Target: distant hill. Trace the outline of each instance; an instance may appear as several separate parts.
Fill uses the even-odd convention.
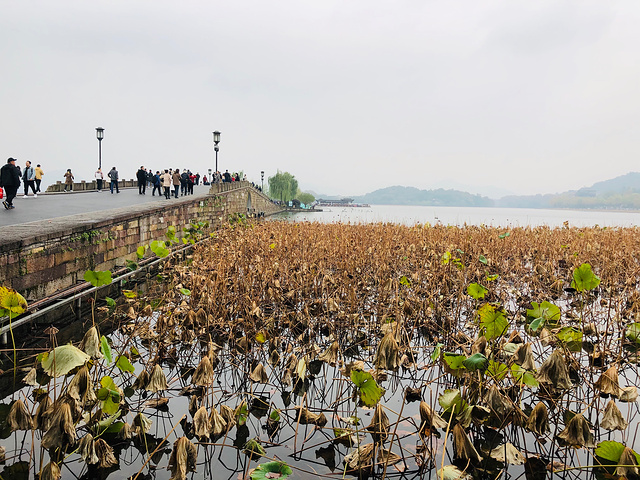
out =
[[[589,187],[584,187],[574,191],[567,191],[559,194],[549,195],[519,196],[506,196],[496,201],[496,206],[503,207],[548,208],[610,209],[617,210],[640,209],[640,172],[632,172],[609,180],[598,182]]]
[[[334,197],[338,199],[346,196],[354,198],[355,203],[364,203],[382,205],[450,206],[485,206],[528,208],[574,208],[585,209],[640,210],[640,172],[632,172],[611,179],[598,182],[590,186],[558,194],[532,195],[521,196],[515,195],[508,195],[496,200],[487,197],[453,189],[434,189],[422,190],[414,187],[394,186],[379,189],[361,196],[345,195]],[[324,194],[322,198],[333,198]]]
[[[418,205],[441,206],[493,206],[494,202],[489,198],[457,190],[447,190],[443,189],[427,190],[421,190],[414,187],[393,186],[388,188],[379,189],[361,196],[354,197],[354,202],[359,203],[379,204],[388,205]]]

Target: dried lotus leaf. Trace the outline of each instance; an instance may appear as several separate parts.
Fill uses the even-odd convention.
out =
[[[208,412],[204,406],[201,406],[196,412],[193,418],[193,427],[195,435],[200,439],[209,438],[211,431],[211,426]]]
[[[636,386],[629,386],[621,389],[619,400],[623,402],[635,402],[638,397],[638,390]]]
[[[499,462],[505,464],[517,465],[521,465],[525,463],[526,459],[524,455],[511,443],[507,442],[507,443],[498,446],[491,451],[490,456]]]
[[[481,458],[471,441],[468,435],[460,424],[456,424],[453,428],[453,435],[456,457],[474,463],[481,463]]]
[[[389,430],[390,423],[388,417],[384,411],[382,406],[379,402],[375,408],[373,417],[370,424],[367,428],[371,433],[373,438],[376,443],[386,440]]]
[[[311,412],[305,407],[295,407],[296,412],[299,423],[304,425],[309,424],[313,424],[322,427],[327,424],[327,420],[325,416],[322,412],[319,414],[315,414]]]
[[[196,368],[192,377],[192,383],[199,386],[207,387],[212,385],[214,378],[214,369],[210,357],[207,355],[202,358],[202,359]]]
[[[188,472],[196,472],[197,450],[196,446],[189,441],[186,437],[181,437],[174,443],[172,452],[168,464],[167,469],[171,471],[171,475],[170,480],[186,480]]]
[[[162,391],[167,389],[167,384],[165,375],[160,365],[156,364],[154,367],[149,379],[149,381],[145,387],[145,390],[155,393]]]
[[[228,423],[225,419],[222,414],[218,412],[214,407],[209,418],[209,422],[211,426],[211,432],[213,437],[220,436],[228,430]],[[223,410],[222,407],[225,406],[221,406],[221,411]]]
[[[593,435],[590,430],[590,427],[583,415],[578,413],[573,416],[566,425],[564,430],[558,434],[558,437],[568,445],[578,448],[586,447],[590,448],[595,447]]]
[[[613,400],[610,400],[607,405],[604,412],[603,417],[600,424],[602,428],[609,430],[622,430],[627,429],[628,423],[625,419]]]
[[[533,409],[527,420],[526,424],[526,428],[537,435],[541,436],[546,434],[549,430],[549,425],[548,410],[545,404],[540,401]]]
[[[594,387],[601,391],[602,393],[612,395],[616,397],[620,395],[620,390],[618,376],[618,372],[616,366],[612,366],[602,373],[598,380],[595,382]]]
[[[572,387],[572,383],[569,377],[569,373],[565,358],[560,350],[554,350],[548,359],[541,366],[537,378],[539,382],[547,384],[557,389],[568,389]]]
[[[262,363],[258,363],[258,364],[251,373],[248,377],[254,382],[264,384],[268,383],[268,376],[264,367]]]
[[[7,424],[9,425],[12,432],[18,430],[30,430],[34,428],[34,422],[32,417],[26,406],[22,400],[18,399],[12,404],[6,419]]]

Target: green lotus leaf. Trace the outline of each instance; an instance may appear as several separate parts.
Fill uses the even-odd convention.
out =
[[[536,332],[547,323],[555,325],[560,321],[561,313],[560,308],[553,304],[547,301],[543,301],[542,303],[532,302],[532,309],[527,309],[527,320],[529,322],[529,327],[531,331]]]
[[[605,440],[606,441],[599,442],[595,448],[594,453],[596,456],[609,461],[613,464],[617,464],[618,463],[625,448],[625,445],[619,442],[615,441]]]
[[[445,352],[442,354],[442,358],[451,373],[457,377],[465,373],[466,369],[464,362],[466,360],[466,356],[462,354],[453,353],[449,352]]]
[[[473,298],[477,300],[485,299],[484,298],[488,291],[486,288],[481,285],[476,283],[471,283],[467,288],[467,293]]]
[[[579,352],[582,347],[582,342],[583,336],[582,332],[572,327],[563,327],[557,334],[557,338],[566,345],[569,350],[573,352]]]
[[[4,287],[0,286],[0,316],[16,316],[25,312],[28,307],[27,302],[24,297],[12,288]]]
[[[441,343],[438,343],[434,348],[434,349],[430,357],[433,362],[437,361],[441,354],[442,347],[445,346]]]
[[[253,471],[249,477],[253,480],[280,479],[288,478],[287,477],[292,474],[292,470],[286,463],[277,461],[270,462],[258,465]]]
[[[160,241],[156,240],[151,242],[150,247],[151,251],[157,256],[163,258],[169,255],[169,250],[167,249],[164,241]]]
[[[508,366],[503,363],[494,361],[495,360],[489,360],[489,363],[486,372],[489,375],[497,381],[500,381],[504,379],[509,371]]]
[[[97,271],[87,270],[84,274],[84,279],[88,282],[95,287],[98,287],[111,284],[112,280],[112,276],[110,271]]]
[[[49,376],[56,377],[62,376],[67,374],[72,370],[85,364],[91,358],[86,353],[71,344],[57,347],[43,356],[41,364],[44,370]]]
[[[640,323],[633,323],[628,326],[625,334],[627,338],[635,343],[640,343]]]
[[[539,382],[535,377],[534,373],[527,370],[516,364],[511,365],[511,372],[513,377],[518,383],[526,385],[534,388],[539,387]]]
[[[105,335],[101,336],[101,346],[100,348],[101,352],[109,364],[112,360],[112,354],[110,346],[108,341]]]
[[[460,390],[456,389],[446,389],[438,398],[438,402],[443,409],[448,412],[453,412],[454,414],[458,414],[462,412],[468,405],[462,398]]]
[[[587,263],[585,263],[573,271],[573,279],[571,285],[571,287],[579,291],[592,290],[596,288],[600,283],[600,278],[593,273],[591,265]]]
[[[371,407],[375,406],[383,395],[385,390],[379,386],[371,374],[371,373],[360,370],[353,369],[350,376],[352,381],[359,390],[360,395],[360,399],[366,406]]]
[[[488,368],[489,361],[484,355],[480,353],[476,353],[463,361],[463,364],[466,369],[470,371],[478,371],[476,370],[484,371]]]
[[[126,372],[133,373],[135,372],[135,369],[127,357],[123,355],[121,355],[117,358],[116,365],[122,372]]]
[[[506,317],[504,309],[500,306],[491,304],[485,304],[477,311],[480,319],[480,327],[487,340],[492,340],[501,337],[507,330],[509,326],[509,323]]]

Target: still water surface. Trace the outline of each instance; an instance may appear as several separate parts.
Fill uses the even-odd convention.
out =
[[[589,226],[612,227],[625,227],[640,225],[640,212],[624,211],[610,211],[543,209],[470,207],[416,206],[373,205],[369,207],[323,207],[321,212],[288,213],[274,216],[274,219],[286,218],[292,221],[316,221],[326,223],[369,223],[388,222],[409,225],[419,224],[470,225],[485,225],[497,227],[509,227],[539,226],[560,227],[567,221],[570,226],[581,227]]]

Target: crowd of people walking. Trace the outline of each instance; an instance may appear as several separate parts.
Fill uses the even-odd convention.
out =
[[[22,183],[24,186],[24,194],[23,198],[27,198],[30,188],[35,198],[40,190],[41,181],[44,173],[39,163],[34,169],[30,161],[26,161],[24,171],[21,171],[20,167],[16,164],[17,159],[10,157],[0,170],[0,189],[7,193],[2,203],[6,210],[15,208],[13,201],[17,195],[18,189]]]
[[[153,170],[140,166],[136,173],[137,184],[139,195],[146,195],[147,186],[152,189],[152,195],[169,199],[194,194],[194,185],[199,185],[201,181],[205,185],[220,183],[247,181],[246,175],[241,176],[237,172],[232,174],[227,170],[223,173],[217,171],[210,175],[201,177],[199,173],[194,173],[187,169],[182,170],[178,169]],[[7,194],[2,203],[6,209],[14,209],[13,201],[21,184],[24,185],[24,198],[28,198],[30,188],[35,198],[39,192],[44,172],[39,164],[34,168],[30,161],[26,161],[24,170],[20,169],[15,158],[9,158],[4,166],[0,170],[0,185]],[[100,167],[94,174],[97,192],[102,192],[106,186],[105,181],[109,182],[108,188],[112,194],[120,194],[120,174],[115,166],[105,175]],[[64,192],[72,192],[75,178],[70,168],[64,173]]]

